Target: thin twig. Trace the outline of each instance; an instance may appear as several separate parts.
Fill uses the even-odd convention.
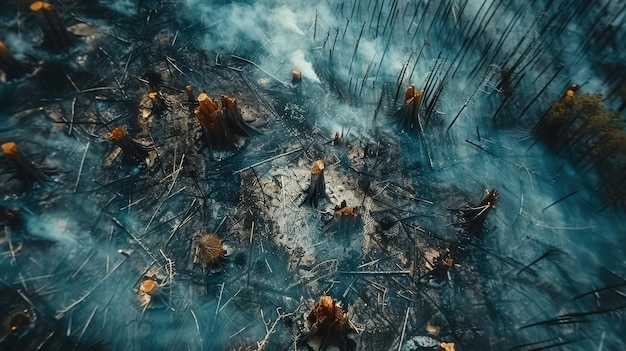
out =
[[[77,300],[73,302],[68,306],[57,311],[55,318],[60,319],[69,311],[76,306],[81,303],[94,291],[114,272],[115,272],[118,267],[127,259],[124,256],[111,270],[111,271],[106,274],[100,281],[95,284],[84,294]]]
[[[188,223],[192,218],[195,213],[196,212],[194,212],[189,213],[194,206],[198,199],[194,199],[192,203],[186,213],[190,214],[189,215],[183,219],[183,221],[175,226],[172,230],[165,245],[168,245],[169,243],[180,227]]]
[[[72,134],[73,126],[75,115],[75,106],[77,98],[74,98],[72,102],[71,109],[71,117],[70,124],[69,128],[68,135],[71,135]]]
[[[407,275],[411,274],[411,271],[407,271],[403,270],[404,271],[339,271],[336,273],[343,274],[352,274],[371,275]]]
[[[75,279],[77,275],[84,267],[91,258],[95,253],[95,251],[92,251],[91,253],[85,260],[77,270],[71,275],[69,279]]]
[[[127,209],[145,200],[146,198],[147,197],[143,197],[131,203],[120,208],[120,211],[126,210]]]
[[[407,322],[408,322],[409,313],[410,307],[408,307],[406,311],[406,313],[402,330],[400,342],[398,347],[398,351],[400,351],[402,346],[405,334]]]
[[[89,140],[85,148],[85,151],[81,161],[80,166],[77,177],[74,187],[73,192],[76,193],[80,180],[85,160],[90,144]]]
[[[298,148],[293,150],[271,157],[267,159],[246,167],[233,172],[233,174],[237,174],[245,171],[249,169],[260,165],[274,160],[294,153],[299,152],[303,150],[303,148]]]
[[[557,204],[574,195],[577,194],[577,191],[573,191],[573,192],[565,196],[564,196],[551,204],[543,209],[542,212],[544,212],[548,209]]]
[[[16,261],[15,260],[15,252],[13,248],[12,242],[9,230],[8,231],[8,226],[5,226],[5,236],[6,236],[10,251],[11,255],[11,265],[14,265]]]
[[[198,333],[199,343],[202,349],[203,342],[202,341],[202,334],[201,334],[197,318],[193,310],[194,309],[190,309],[190,312],[194,320],[197,332]]]
[[[158,262],[158,260],[142,242],[141,242],[139,238],[128,230],[123,225],[117,218],[113,217],[112,216],[112,220],[119,226],[129,235],[130,235],[133,240],[142,247],[142,248],[153,260],[153,262]]]
[[[246,62],[253,65],[268,75],[272,78],[279,82],[284,86],[287,86],[287,83],[281,80],[275,76],[271,73],[261,67],[255,63],[247,59],[235,55],[231,55],[232,58],[242,61]]]
[[[280,320],[286,317],[293,315],[293,311],[292,313],[282,314],[280,312],[280,307],[276,308],[276,312],[278,316],[277,317],[274,321],[269,329],[267,329],[267,324],[266,327],[267,332],[263,340],[257,342],[257,350],[255,351],[262,351],[268,343],[270,335],[274,333],[276,328],[276,326]],[[264,319],[263,322],[265,323]]]
[[[394,254],[389,256],[376,259],[373,260],[369,262],[360,265],[356,268],[363,268],[377,263],[381,261],[382,260],[384,260],[395,257],[396,256],[400,254],[398,253]]]
[[[248,265],[252,266],[251,265],[252,247],[253,237],[255,222],[253,221],[251,225],[250,235],[249,240],[249,246]],[[247,286],[249,285],[250,275],[250,274],[251,269],[248,273],[247,282]]]
[[[93,310],[85,324],[76,342],[79,343],[82,338],[93,318],[98,308],[98,306],[95,306]]]
[[[214,316],[214,320],[213,327],[216,323],[217,317],[220,310],[220,306],[222,298],[225,282],[222,282],[219,295],[217,304]]]
[[[172,286],[173,282],[173,278],[175,274],[174,271],[174,264],[172,260],[168,257],[165,254],[162,249],[159,249],[159,251],[164,258],[167,263],[166,270],[168,274],[168,285]],[[169,305],[171,305],[172,295],[172,289],[169,289]]]
[[[239,289],[233,296],[226,301],[226,303],[221,306],[219,310],[221,313],[221,309],[222,310],[242,291],[242,289]]]

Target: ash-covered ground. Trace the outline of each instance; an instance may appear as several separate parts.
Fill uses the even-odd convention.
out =
[[[516,350],[614,350],[623,349],[626,263],[624,259],[625,140],[621,145],[624,102],[623,30],[624,2],[549,1],[529,5],[524,1],[403,1],[397,0],[298,2],[276,1],[23,1],[12,0],[0,7],[2,81],[0,88],[0,159],[0,291],[0,349],[99,350]],[[573,120],[552,136],[536,132],[553,102],[594,93],[603,94],[604,108],[618,110],[611,132]],[[336,299],[347,316],[308,339],[321,322],[314,312],[323,293]],[[239,135],[219,121],[235,110],[248,136]],[[228,110],[225,95],[236,99],[236,108]],[[224,245],[213,246],[212,232]]]

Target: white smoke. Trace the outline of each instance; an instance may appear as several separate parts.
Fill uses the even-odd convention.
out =
[[[304,77],[313,81],[317,83],[321,83],[317,75],[314,70],[313,66],[311,62],[306,60],[304,52],[299,49],[291,53],[290,60],[293,66],[299,68],[303,76]]]

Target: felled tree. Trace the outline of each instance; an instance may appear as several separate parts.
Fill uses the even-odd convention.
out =
[[[301,205],[305,203],[316,208],[318,207],[319,201],[323,199],[328,198],[325,190],[324,171],[325,166],[323,160],[316,160],[311,169],[311,175],[310,184],[306,191],[305,190],[306,196]]]
[[[55,51],[67,49],[76,42],[76,38],[68,31],[54,8],[50,3],[42,1],[35,1],[30,6],[30,10],[36,13],[40,13],[39,23],[44,35],[43,41],[41,46],[49,50]]]
[[[419,279],[420,283],[425,284],[436,287],[442,286],[446,282],[448,275],[449,270],[453,265],[454,260],[449,249],[446,249],[446,251],[439,255],[439,256],[434,263],[434,268],[425,274]]]
[[[15,59],[6,46],[1,40],[0,43],[0,68],[5,74],[5,78],[7,82],[13,79],[18,78],[24,75],[31,73],[32,70],[27,66],[21,63]]]
[[[323,293],[322,297],[319,300],[313,307],[307,319],[313,323],[309,332],[298,340],[298,345],[305,345],[309,340],[316,339],[320,346],[318,351],[326,351],[330,346],[334,346],[338,347],[340,351],[351,351],[356,349],[356,342],[349,338],[349,334],[353,332],[353,330],[349,323],[348,315],[339,305],[335,299]]]
[[[362,225],[358,207],[354,207],[348,206],[345,200],[340,204],[342,205],[335,206],[333,218],[325,224],[323,234],[332,235],[347,243],[352,236]]]
[[[499,192],[495,189],[486,192],[486,194],[482,201],[477,205],[465,204],[467,205],[455,210],[459,212],[459,222],[455,223],[453,226],[461,228],[463,234],[475,237],[482,240],[483,236],[482,234],[485,220],[487,215],[497,202],[499,198]]]
[[[244,137],[251,137],[260,133],[257,129],[249,125],[243,118],[237,106],[236,98],[222,94],[221,96],[222,110],[224,117],[229,128],[232,133],[239,136]]]
[[[411,85],[406,91],[403,105],[396,111],[392,117],[392,119],[400,125],[404,131],[410,132],[415,129],[419,123],[418,117],[419,109],[424,90],[416,90],[415,85]]]
[[[16,171],[16,177],[27,185],[28,189],[32,189],[33,182],[44,182],[50,180],[50,176],[58,172],[56,169],[48,167],[38,166],[25,157],[16,143],[12,142],[8,142],[1,145],[3,154],[10,160]]]
[[[198,105],[194,110],[202,129],[202,140],[204,147],[208,148],[210,153],[216,150],[235,151],[237,148],[237,137],[250,137],[261,133],[258,130],[248,124],[243,118],[237,106],[236,99],[226,95],[221,95],[221,108],[218,104],[218,101],[212,99],[205,93],[200,93],[197,99]],[[189,85],[188,94],[192,91]]]
[[[118,126],[113,129],[108,135],[108,138],[118,147],[122,150],[124,163],[139,165],[143,163],[150,167],[151,163],[149,157],[149,152],[155,148],[151,145],[144,145],[138,142],[128,135],[125,129]]]

